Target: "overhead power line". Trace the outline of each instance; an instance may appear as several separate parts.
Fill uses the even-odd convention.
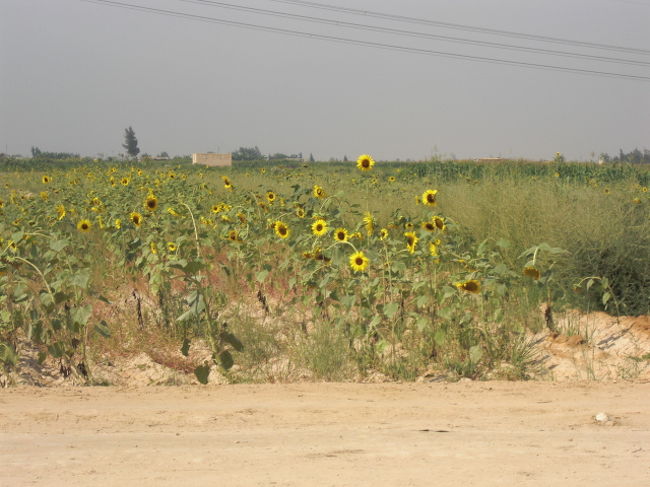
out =
[[[376,32],[401,35],[412,37],[432,39],[485,47],[530,52],[540,54],[622,64],[641,66],[650,66],[650,61],[643,61],[617,58],[573,52],[563,51],[478,40],[419,32],[415,31],[370,25],[291,13],[234,4],[210,0],[177,0],[185,3],[216,7],[278,17],[355,29]]]
[[[471,32],[516,38],[582,47],[613,51],[624,52],[634,54],[650,55],[650,49],[636,48],[609,44],[575,40],[563,38],[482,27],[425,19],[394,14],[390,14],[367,10],[336,6],[322,3],[299,0],[267,0],[271,2],[302,6],[310,8],[340,12],[395,21],[440,27]]]
[[[650,81],[650,76],[637,75],[578,68],[510,60],[498,58],[462,54],[404,46],[394,44],[375,42],[287,29],[235,21],[171,10],[161,9],[111,0],[80,0],[80,1],[102,5],[108,5],[120,8],[205,22],[233,26],[242,28],[276,33],[298,37],[329,41],[395,51],[473,61],[497,64],[576,73],[642,81]]]

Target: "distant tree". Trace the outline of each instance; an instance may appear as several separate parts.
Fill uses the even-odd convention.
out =
[[[348,155],[344,155],[343,162],[349,162],[347,156]]]
[[[255,160],[260,160],[265,159],[259,148],[256,146],[254,147],[241,147],[236,151],[232,153],[232,160],[248,161]]]
[[[164,151],[159,154],[159,157],[164,158],[169,158],[168,152]]]
[[[70,153],[62,152],[53,152],[43,151],[38,148],[33,146],[31,149],[32,158],[49,159],[55,159],[59,160],[64,159],[69,159],[80,158],[79,154]]]
[[[315,162],[315,161],[314,157],[312,153],[310,153],[309,160],[309,162]]]
[[[127,152],[131,157],[136,158],[140,151],[138,147],[138,142],[134,132],[131,126],[129,126],[128,129],[125,129],[125,142],[122,146]]]

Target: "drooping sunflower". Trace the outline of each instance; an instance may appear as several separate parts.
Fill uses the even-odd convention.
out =
[[[413,254],[415,251],[417,243],[419,239],[415,233],[416,232],[405,232],[404,235],[406,238],[406,245],[409,252],[409,253]]]
[[[276,198],[276,194],[272,191],[267,191],[266,196],[267,201],[272,204],[273,203],[275,202]]]
[[[62,204],[60,204],[56,206],[57,216],[57,220],[62,220],[66,215],[66,210],[64,205]]]
[[[429,245],[429,252],[432,257],[437,258],[439,254],[438,253],[438,244],[434,242],[430,242]]]
[[[122,223],[121,219],[117,218],[119,219],[115,219],[114,223],[114,227],[119,230],[120,228],[121,230]]]
[[[375,164],[375,163],[374,159],[369,155],[367,154],[363,154],[358,157],[357,162],[357,168],[363,171],[368,171],[372,169]]]
[[[177,250],[177,246],[175,242],[170,242],[167,242],[167,249],[168,251],[173,253],[174,252]]]
[[[321,187],[317,185],[315,185],[314,184],[312,193],[315,198],[323,198],[327,195],[326,194],[325,190]]]
[[[83,233],[90,231],[92,227],[92,223],[89,220],[85,219],[81,219],[77,224],[77,229],[81,232],[85,232]]]
[[[363,223],[366,230],[366,232],[368,236],[372,236],[374,232],[375,224],[375,220],[373,216],[370,212],[364,212]]]
[[[228,190],[232,190],[234,186],[233,185],[230,179],[226,176],[221,176],[222,179],[224,183],[224,188]]]
[[[525,266],[523,270],[523,275],[530,278],[534,280],[538,280],[541,276],[540,272],[536,267],[532,266]]]
[[[436,204],[436,198],[438,191],[429,189],[430,190],[427,190],[422,194],[421,199],[422,204],[429,206],[435,206]]]
[[[347,230],[344,228],[337,228],[334,233],[334,239],[339,242],[345,242],[348,240],[349,236]]]
[[[169,207],[166,209],[167,213],[168,213],[173,216],[179,216],[178,212],[177,212],[173,209],[175,208]]]
[[[274,223],[273,227],[275,232],[280,238],[285,239],[289,237],[291,232],[288,226],[283,222],[279,220]]]
[[[326,234],[328,229],[328,226],[326,221],[322,219],[318,219],[311,225],[312,233],[317,236],[322,236]]]
[[[304,218],[305,216],[305,211],[303,207],[300,206],[296,208],[295,213],[298,218]]]
[[[384,228],[381,228],[380,233],[380,240],[384,240],[388,238],[389,234],[389,233],[388,229]]]
[[[156,210],[158,206],[158,201],[157,197],[153,194],[149,194],[145,200],[144,205],[144,206],[148,211],[152,212]]]
[[[227,234],[227,239],[234,242],[238,242],[241,240],[239,236],[237,231],[233,229],[234,230],[230,230]]]
[[[453,285],[458,289],[469,293],[476,294],[480,293],[481,285],[479,281],[475,279],[471,279],[463,282],[457,282]]]
[[[354,272],[362,272],[366,270],[368,266],[370,261],[362,251],[359,251],[352,254],[349,258],[349,262],[351,267]]]
[[[141,214],[137,212],[132,212],[130,215],[130,220],[135,226],[139,228],[142,224],[143,220],[143,218]]]
[[[158,253],[158,249],[157,245],[155,241],[151,241],[149,246],[152,254],[156,254]]]

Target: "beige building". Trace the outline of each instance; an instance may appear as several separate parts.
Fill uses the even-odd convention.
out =
[[[192,164],[199,164],[207,166],[217,166],[221,167],[226,166],[232,166],[232,153],[217,154],[219,153],[192,153]]]

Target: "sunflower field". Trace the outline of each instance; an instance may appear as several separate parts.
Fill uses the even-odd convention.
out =
[[[528,337],[551,323],[538,312],[540,305],[606,310],[617,315],[650,313],[650,172],[640,167],[560,163],[533,164],[521,162],[486,165],[469,162],[421,163],[379,163],[366,153],[351,163],[299,165],[245,163],[229,168],[209,168],[176,163],[167,165],[80,161],[52,166],[17,160],[0,160],[0,373],[9,374],[18,366],[23,350],[36,350],[39,361],[56,363],[62,374],[94,384],[93,366],[112,354],[127,354],[142,350],[194,373],[203,384],[215,368],[231,382],[283,380],[360,380],[378,373],[391,379],[412,380],[426,373],[453,377],[526,379],[535,366],[534,345]]]

